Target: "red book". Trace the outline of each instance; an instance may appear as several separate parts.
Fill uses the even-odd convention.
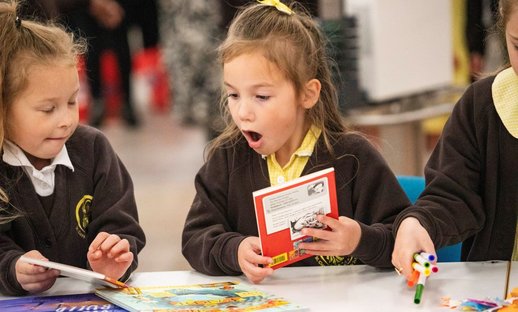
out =
[[[300,233],[303,227],[325,228],[326,227],[315,218],[319,214],[325,215],[338,219],[338,212],[334,168],[328,168],[298,178],[282,184],[270,187],[253,192],[254,202],[259,235],[261,243],[262,254],[273,258],[274,262],[271,267],[276,269],[312,256],[305,253],[297,248],[298,244],[303,241],[313,241],[313,237],[305,236]]]

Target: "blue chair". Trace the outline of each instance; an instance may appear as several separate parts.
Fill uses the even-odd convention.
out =
[[[425,181],[424,177],[418,176],[396,176],[402,188],[411,202],[414,203],[423,191],[425,187]],[[460,259],[462,243],[457,243],[457,244],[449,246],[444,247],[436,251],[439,262],[460,262]]]

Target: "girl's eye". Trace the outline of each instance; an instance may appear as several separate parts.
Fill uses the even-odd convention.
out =
[[[228,99],[229,98],[234,98],[232,99],[238,98],[238,97],[237,93],[231,93],[227,94]]]
[[[46,113],[50,113],[54,111],[55,110],[55,106],[51,106],[53,107],[49,107],[41,109],[42,112]]]
[[[269,96],[257,95],[256,97],[260,100],[265,101],[269,99],[271,97]]]

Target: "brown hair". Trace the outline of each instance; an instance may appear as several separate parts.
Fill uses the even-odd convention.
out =
[[[35,65],[50,64],[54,62],[67,62],[72,66],[76,65],[78,56],[84,52],[86,46],[82,40],[74,40],[73,35],[65,31],[63,27],[53,23],[43,23],[25,20],[21,20],[18,16],[17,11],[19,4],[16,0],[0,0],[0,150],[3,145],[6,131],[5,126],[6,116],[10,106],[13,102],[27,86],[27,80],[30,67]],[[7,194],[0,187],[0,202],[8,202]]]
[[[227,37],[218,49],[219,59],[221,65],[244,53],[255,51],[261,51],[266,59],[275,64],[293,84],[298,95],[302,93],[305,83],[311,79],[318,79],[321,84],[321,93],[317,104],[307,111],[306,115],[310,122],[320,128],[328,150],[332,153],[332,140],[333,134],[345,132],[345,127],[338,109],[338,101],[336,89],[332,80],[330,60],[326,52],[327,40],[316,23],[302,7],[290,5],[293,14],[289,15],[278,10],[274,7],[254,3],[243,8],[238,14],[230,25]],[[226,104],[226,98],[223,93],[220,102],[226,125],[223,133],[210,143],[208,147],[209,158],[219,146],[228,144],[233,145],[241,136],[240,131],[232,120]]]
[[[514,0],[499,0],[498,11],[495,17],[496,18],[496,22],[493,27],[492,31],[497,37],[500,43],[502,48],[505,52],[505,61],[503,65],[497,69],[494,73],[490,73],[491,76],[511,66],[510,62],[508,58],[508,54],[506,42],[506,26],[509,20],[510,16],[518,7],[518,1]]]
[[[509,20],[510,16],[513,12],[515,10],[518,8],[518,1],[514,0],[500,0],[498,9],[499,9],[497,16],[497,20],[496,24],[497,28],[501,34],[505,34],[505,30],[506,25]],[[505,39],[505,35],[503,36]]]

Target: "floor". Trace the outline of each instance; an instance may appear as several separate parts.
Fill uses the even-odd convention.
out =
[[[142,126],[136,129],[130,129],[115,119],[109,120],[101,129],[107,136],[121,159],[129,171],[134,182],[135,195],[139,211],[140,222],[147,236],[147,244],[139,255],[139,266],[138,271],[156,271],[183,270],[191,268],[181,254],[181,233],[185,218],[195,193],[193,183],[195,175],[203,163],[203,150],[206,143],[205,134],[202,128],[182,126],[167,113],[144,112]]]

